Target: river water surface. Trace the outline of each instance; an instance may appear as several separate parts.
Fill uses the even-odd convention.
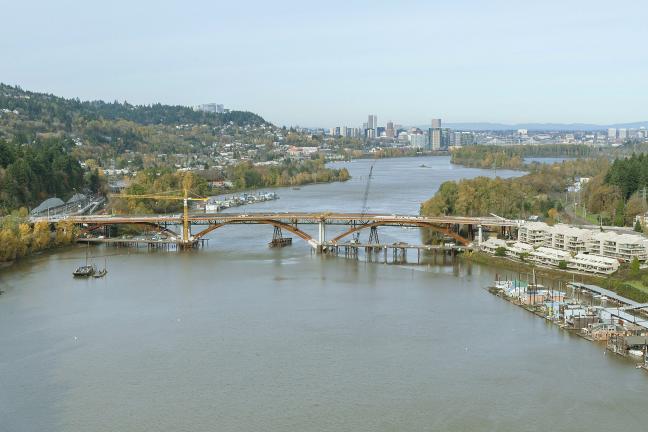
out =
[[[109,274],[105,279],[74,280],[70,273],[83,259],[84,249],[79,247],[26,260],[0,272],[0,372],[0,431],[429,431],[644,430],[648,417],[648,376],[627,361],[605,353],[604,348],[575,337],[488,293],[484,288],[494,277],[494,270],[480,266],[429,266],[373,264],[311,254],[307,245],[295,237],[293,247],[269,251],[271,226],[236,226],[213,231],[207,248],[183,253],[91,247],[93,256],[107,255]],[[496,173],[450,165],[447,157],[377,160],[368,201],[370,212],[417,214],[420,202],[433,194],[442,181]],[[354,178],[348,182],[279,189],[280,200],[240,208],[234,211],[360,211],[371,160],[345,163]],[[418,240],[417,230],[381,230],[382,241]],[[510,171],[497,171],[500,176],[519,175]]]

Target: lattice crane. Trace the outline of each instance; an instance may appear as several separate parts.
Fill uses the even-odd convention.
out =
[[[189,194],[188,188],[183,188],[184,196],[176,196],[157,194],[144,194],[140,195],[132,194],[116,194],[115,197],[129,199],[147,199],[170,200],[183,200],[183,235],[182,239],[185,244],[189,243],[189,220],[188,201],[201,201],[205,202],[209,200],[209,198],[201,197],[190,197]]]
[[[374,165],[376,161],[374,160],[371,165],[367,179],[363,196],[363,201],[361,211],[361,221],[368,211],[368,198],[370,190],[371,179],[372,179]],[[357,244],[359,241],[360,233],[359,231],[354,234],[354,239]]]

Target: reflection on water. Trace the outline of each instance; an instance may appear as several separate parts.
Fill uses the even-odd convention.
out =
[[[220,431],[397,430],[597,430],[642,427],[648,417],[643,408],[648,401],[646,377],[600,347],[568,334],[489,294],[483,287],[495,277],[492,270],[480,266],[450,265],[382,265],[314,255],[306,245],[296,239],[292,247],[276,250],[266,248],[273,228],[262,226],[234,226],[213,232],[207,249],[180,253],[93,247],[92,256],[108,255],[109,275],[103,279],[73,280],[70,272],[84,257],[83,247],[39,256],[2,271],[0,283],[5,293],[0,298],[0,431],[216,430]],[[493,173],[451,166],[446,158],[407,158],[377,161],[369,200],[370,212],[417,213],[420,201],[432,195],[442,181]],[[249,207],[245,211],[288,210],[359,211],[370,161],[354,161],[348,165],[354,178],[346,183],[280,190],[281,199]],[[390,230],[380,234],[392,239],[417,238],[416,230]],[[516,175],[520,173],[497,171],[497,175]]]

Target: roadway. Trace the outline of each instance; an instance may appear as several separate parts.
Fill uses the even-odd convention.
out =
[[[206,225],[228,223],[257,223],[261,221],[274,220],[294,224],[318,224],[323,222],[329,225],[350,225],[354,224],[378,222],[382,225],[392,225],[397,226],[417,224],[426,225],[467,225],[493,227],[518,227],[517,221],[494,217],[435,216],[435,217],[408,215],[386,214],[336,213],[278,212],[280,213],[189,213],[189,222],[194,225]],[[70,221],[76,224],[139,224],[179,224],[183,222],[183,216],[180,212],[176,214],[141,215],[101,215],[79,216],[60,216],[31,218],[33,222],[44,221],[55,223],[63,220]]]

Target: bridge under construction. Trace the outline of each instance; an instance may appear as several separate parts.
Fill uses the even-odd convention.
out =
[[[164,234],[167,243],[172,243],[179,248],[192,248],[199,244],[211,232],[230,225],[270,225],[274,227],[275,238],[285,232],[291,233],[305,241],[314,249],[320,252],[328,252],[349,243],[348,237],[365,230],[370,230],[368,245],[378,245],[378,227],[412,227],[425,228],[438,233],[461,247],[481,244],[483,230],[505,232],[510,232],[517,229],[519,222],[498,217],[438,216],[434,217],[390,214],[346,213],[322,212],[280,212],[278,213],[188,213],[149,215],[104,215],[34,218],[32,222],[43,221],[54,224],[64,220],[76,225],[81,236],[80,240],[109,227],[124,225],[138,226]],[[311,235],[303,228],[317,225],[317,235]],[[335,234],[329,237],[326,232],[337,226]],[[100,242],[104,239],[94,236],[94,242]]]

